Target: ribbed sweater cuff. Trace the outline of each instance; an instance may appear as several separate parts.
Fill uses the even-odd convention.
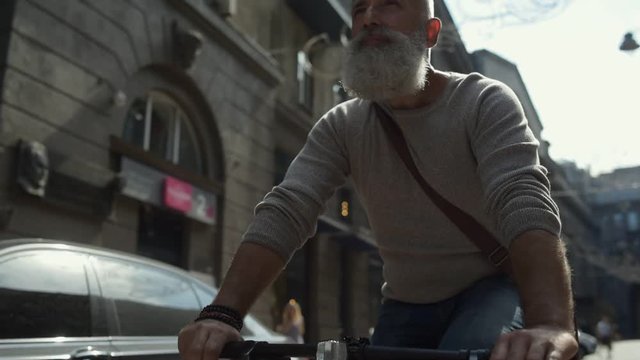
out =
[[[288,224],[288,219],[276,209],[266,208],[259,211],[243,236],[243,242],[254,243],[274,250],[287,264],[296,250],[302,245],[300,240],[295,237],[296,232],[280,224]]]
[[[553,212],[541,209],[523,209],[513,213],[504,219],[502,226],[502,239],[508,242],[504,245],[508,247],[513,240],[520,235],[528,231],[535,230],[544,230],[559,237],[561,233],[561,223],[559,217]]]

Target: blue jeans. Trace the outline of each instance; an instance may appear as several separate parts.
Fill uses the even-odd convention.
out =
[[[482,279],[454,297],[433,304],[411,304],[389,299],[385,299],[382,305],[377,324],[371,340],[372,345],[410,347],[449,350],[474,349],[491,349],[500,334],[523,328],[523,322],[519,296],[512,280],[505,275],[500,274]]]

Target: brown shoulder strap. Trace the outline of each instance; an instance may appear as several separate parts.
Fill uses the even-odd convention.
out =
[[[500,244],[493,234],[471,216],[444,198],[434,189],[429,184],[426,180],[420,173],[412,157],[401,130],[388,113],[378,104],[374,103],[374,108],[388,138],[393,145],[396,151],[405,164],[407,168],[421,187],[425,193],[432,201],[447,217],[451,221],[480,249],[494,266],[507,273],[511,273],[511,267],[508,250]]]

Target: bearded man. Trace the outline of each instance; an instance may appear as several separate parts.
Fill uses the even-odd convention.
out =
[[[561,240],[558,208],[551,198],[545,169],[539,164],[538,143],[530,130],[516,95],[503,84],[475,73],[466,75],[435,70],[430,64],[430,48],[436,45],[442,22],[433,16],[433,2],[428,0],[353,0],[352,12],[354,38],[348,47],[343,72],[343,87],[356,98],[334,107],[316,123],[282,183],[274,188],[256,208],[255,215],[215,300],[194,323],[186,326],[179,335],[179,349],[184,360],[216,359],[225,343],[238,339],[243,317],[262,291],[271,284],[297,249],[314,234],[317,220],[327,200],[350,176],[365,206],[384,266],[383,305],[372,339],[374,345],[418,347],[454,350],[492,348],[491,360],[568,360],[578,351],[573,326],[569,269]],[[511,263],[509,274],[498,270],[452,219],[435,203],[408,170],[385,132],[382,118],[391,117],[403,135],[420,175],[443,197],[488,230],[508,252]]]

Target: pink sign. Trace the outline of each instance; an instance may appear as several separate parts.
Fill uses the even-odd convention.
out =
[[[192,199],[193,187],[189,184],[171,177],[166,177],[164,184],[164,204],[168,207],[178,210],[185,213],[190,211],[192,207]]]

